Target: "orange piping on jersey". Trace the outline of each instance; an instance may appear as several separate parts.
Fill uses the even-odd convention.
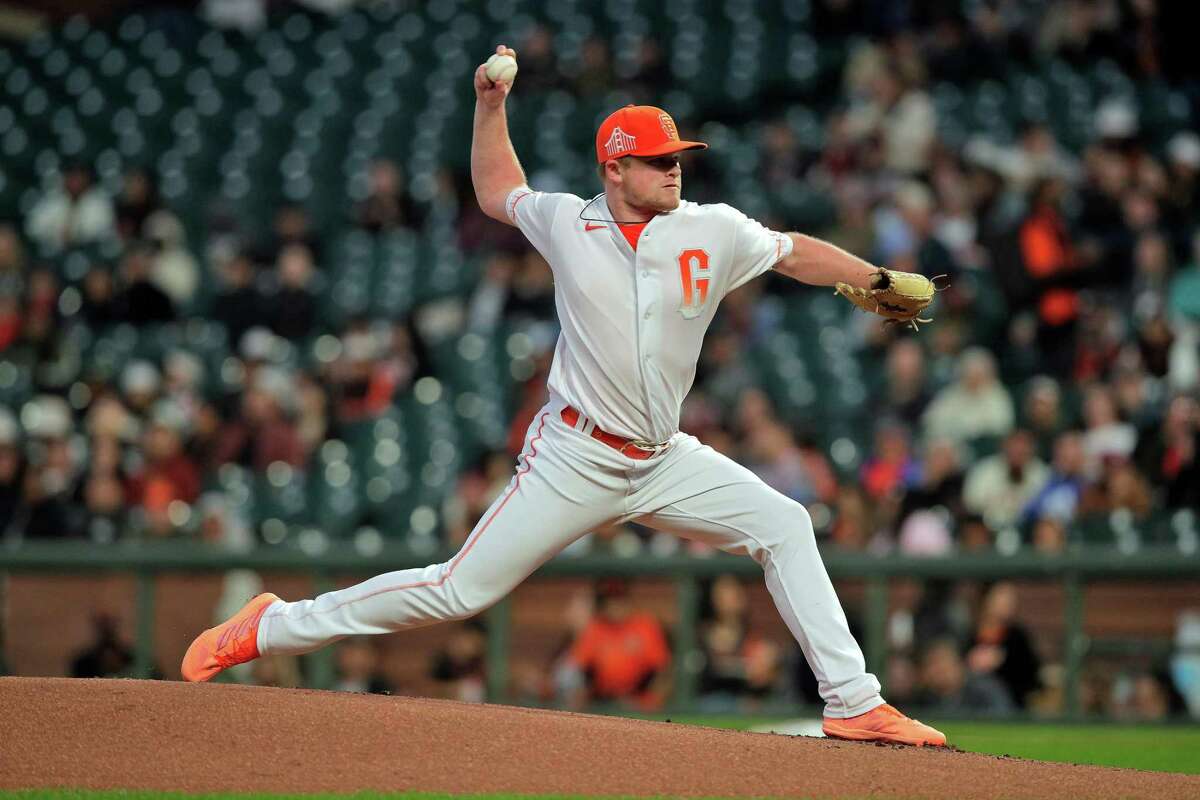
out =
[[[450,578],[455,568],[480,539],[494,520],[518,489],[521,477],[531,471],[532,460],[537,454],[536,443],[540,440],[548,412],[543,412],[536,435],[530,441],[530,454],[526,457],[525,466],[517,471],[514,485],[495,510],[451,563],[445,574],[438,581],[427,581],[384,588],[357,598],[352,598],[329,609],[311,611],[294,619],[302,619],[313,615],[330,613],[352,603],[359,602],[384,594],[404,590],[426,587],[439,587]]]

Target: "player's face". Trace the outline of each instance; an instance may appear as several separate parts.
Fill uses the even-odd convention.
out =
[[[635,208],[643,208],[658,211],[671,211],[679,206],[681,194],[682,172],[678,153],[649,158],[627,157],[620,160],[623,187],[626,201]]]

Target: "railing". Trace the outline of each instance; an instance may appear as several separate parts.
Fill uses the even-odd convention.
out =
[[[862,579],[866,585],[866,627],[864,647],[868,668],[882,678],[885,674],[889,581],[894,578],[974,580],[1025,578],[1061,581],[1064,589],[1064,623],[1065,711],[1071,718],[1080,714],[1080,669],[1088,646],[1084,634],[1084,585],[1091,580],[1159,579],[1164,580],[1200,580],[1200,554],[1184,555],[1172,547],[1122,555],[1110,549],[1084,549],[1054,557],[1023,552],[1008,557],[991,554],[937,558],[885,557],[830,551],[823,554],[826,566],[833,579]],[[16,547],[0,547],[0,572],[51,572],[55,573],[132,572],[137,578],[135,671],[144,677],[152,672],[154,644],[155,577],[161,573],[212,572],[240,568],[262,571],[312,574],[317,593],[333,588],[333,575],[367,575],[425,565],[443,557],[419,556],[403,548],[387,548],[369,558],[351,549],[334,547],[316,556],[286,549],[266,549],[237,554],[197,544],[167,543],[118,544],[101,547],[80,543],[26,543]],[[627,558],[612,556],[558,557],[545,564],[532,578],[610,575],[669,578],[675,582],[678,613],[674,635],[675,707],[688,708],[695,696],[699,580],[721,574],[756,575],[762,571],[751,559],[719,555],[705,559],[685,556]],[[507,598],[488,610],[488,697],[500,703],[507,697],[511,613]],[[333,676],[329,648],[312,658],[310,680],[315,686],[330,686]]]

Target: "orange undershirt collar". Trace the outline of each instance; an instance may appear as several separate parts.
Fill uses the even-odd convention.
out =
[[[618,223],[618,227],[623,235],[629,243],[632,249],[636,252],[638,240],[642,232],[648,224],[649,221],[640,223],[630,224]]]

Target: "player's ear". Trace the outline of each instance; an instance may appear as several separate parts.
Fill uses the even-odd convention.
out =
[[[620,161],[616,160],[608,160],[601,167],[601,178],[602,182],[613,181],[619,184],[621,176]]]

